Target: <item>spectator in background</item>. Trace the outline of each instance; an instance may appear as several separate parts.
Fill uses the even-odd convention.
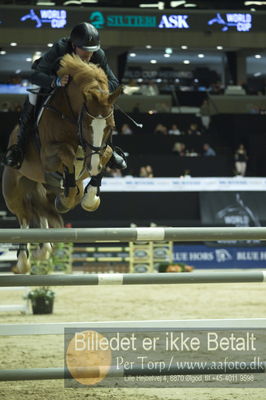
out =
[[[206,142],[203,146],[203,156],[216,156],[216,153],[214,149],[207,143]]]
[[[160,124],[157,124],[154,130],[154,134],[160,134],[167,135],[168,133],[166,126],[162,125],[164,124],[158,123]]]
[[[107,177],[122,177],[122,175],[121,170],[117,169],[112,169],[108,167],[107,167],[105,171],[105,172],[104,176]]]
[[[186,152],[186,156],[192,157],[196,157],[200,155],[192,148],[193,149],[191,149]]]
[[[191,178],[191,171],[189,169],[185,169],[182,175],[180,175],[180,178]]]
[[[202,125],[205,129],[206,130],[208,130],[210,123],[210,104],[208,99],[204,99],[201,105],[200,110],[200,114]]]
[[[179,127],[175,124],[172,124],[172,125],[168,133],[171,135],[180,135],[183,133],[177,128]]]
[[[152,169],[151,165],[145,165],[147,166],[143,166],[140,168],[139,177],[148,178],[152,178],[154,177],[153,173],[153,169]]]
[[[147,177],[149,178],[153,178],[154,176],[153,171],[153,167],[152,169],[151,165],[147,165],[146,168]]]
[[[131,135],[133,133],[131,128],[130,128],[128,124],[123,124],[121,128],[121,134],[126,135]]]
[[[117,169],[113,169],[113,171],[111,168],[111,174],[109,174],[113,177],[122,177],[122,173],[121,170],[120,170],[116,168]]]
[[[186,147],[184,143],[180,142],[176,142],[173,147],[172,151],[176,153],[177,153],[178,156],[182,157],[186,156]]]
[[[147,177],[146,168],[147,167],[144,166],[140,167],[139,176],[140,177],[146,178]]]
[[[141,93],[146,96],[155,96],[159,94],[159,90],[155,82],[151,80],[145,84],[141,86]]]
[[[198,125],[198,124],[194,122],[192,123],[191,123],[189,128],[187,132],[188,135],[196,135],[200,136],[201,135],[201,131],[199,130]]]
[[[10,103],[6,101],[2,102],[4,103],[1,103],[0,107],[0,111],[3,112],[7,112],[12,111],[12,108]]]
[[[219,82],[213,83],[210,85],[210,89],[209,93],[213,95],[217,95],[224,94],[224,88],[222,86],[221,82],[217,81]]]
[[[245,176],[247,165],[248,155],[247,157],[247,152],[243,144],[240,144],[234,155],[235,162],[235,166],[236,174],[241,176]]]

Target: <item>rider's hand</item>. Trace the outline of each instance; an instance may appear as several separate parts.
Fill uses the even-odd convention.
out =
[[[69,75],[65,75],[61,77],[60,82],[60,86],[64,87],[65,86],[68,84],[69,79]]]
[[[55,78],[55,79],[52,84],[52,87],[63,87],[67,85],[69,80],[69,75],[62,75],[64,76],[60,77]]]

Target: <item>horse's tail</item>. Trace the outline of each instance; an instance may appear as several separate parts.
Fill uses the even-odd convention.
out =
[[[63,220],[60,214],[56,210],[54,204],[54,200],[55,196],[51,193],[47,193],[43,185],[39,183],[35,183],[35,190],[32,190],[30,194],[24,197],[24,203],[27,209],[28,214],[30,218],[30,226],[40,227],[40,218],[44,218],[48,220],[49,227],[56,228],[60,228],[64,226]]]

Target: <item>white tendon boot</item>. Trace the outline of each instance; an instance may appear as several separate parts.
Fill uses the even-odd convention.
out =
[[[33,257],[37,259],[38,260],[43,261],[48,260],[52,252],[52,248],[53,250],[51,243],[43,243],[41,246],[36,249],[33,253]]]
[[[25,274],[29,272],[31,268],[31,264],[29,254],[28,248],[29,250],[29,246],[28,243],[25,250],[22,250],[24,249],[19,250],[18,254],[17,263],[16,265],[12,267],[12,272],[16,274]]]
[[[85,193],[81,202],[81,205],[84,210],[92,212],[98,209],[98,208],[100,204],[100,198],[97,194],[98,189],[97,186],[95,186],[89,185]]]

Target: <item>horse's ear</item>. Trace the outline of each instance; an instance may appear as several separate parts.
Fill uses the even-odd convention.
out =
[[[113,92],[109,95],[108,102],[109,104],[113,104],[118,96],[123,92],[123,90],[124,86],[122,85],[121,85],[117,87],[114,92]]]

